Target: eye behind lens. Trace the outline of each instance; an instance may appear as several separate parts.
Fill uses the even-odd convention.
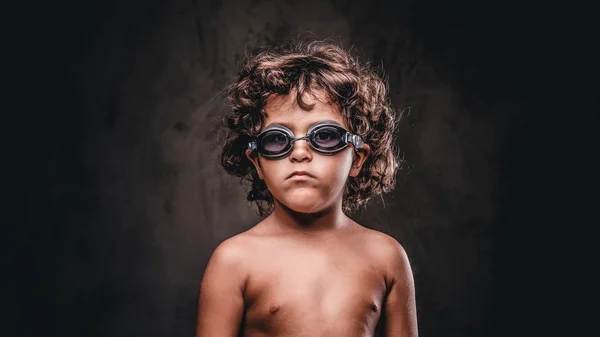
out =
[[[260,147],[265,151],[269,153],[275,153],[280,152],[284,150],[289,146],[290,140],[288,135],[281,131],[274,130],[266,132],[261,138],[260,141]]]
[[[324,149],[334,149],[340,147],[342,144],[342,132],[336,128],[332,126],[328,126],[317,129],[312,136],[312,140],[317,147]]]

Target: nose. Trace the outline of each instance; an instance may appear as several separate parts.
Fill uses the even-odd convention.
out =
[[[292,147],[292,151],[289,157],[292,162],[312,161],[312,152],[308,144],[308,139],[305,137],[300,137],[302,138],[296,139]]]

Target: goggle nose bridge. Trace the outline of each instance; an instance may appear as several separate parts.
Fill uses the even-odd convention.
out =
[[[310,143],[309,141],[310,135],[308,135],[304,136],[295,138],[294,137],[290,137],[290,145],[293,147],[296,141],[303,140],[303,139]]]

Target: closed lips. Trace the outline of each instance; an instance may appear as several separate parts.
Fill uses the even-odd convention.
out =
[[[288,178],[290,178],[296,176],[304,176],[311,177],[315,178],[312,175],[305,171],[294,171],[293,173],[288,176]]]

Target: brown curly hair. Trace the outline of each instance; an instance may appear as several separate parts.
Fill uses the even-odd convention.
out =
[[[241,70],[232,84],[228,85],[226,99],[233,110],[223,119],[226,135],[221,155],[221,164],[227,173],[241,178],[242,183],[249,183],[247,201],[256,203],[260,216],[266,215],[273,210],[273,198],[264,181],[259,178],[255,168],[245,155],[247,144],[251,138],[259,134],[263,126],[264,116],[263,109],[270,95],[286,95],[295,92],[297,104],[309,111],[311,107],[302,100],[303,95],[312,93],[316,90],[325,92],[331,103],[337,104],[351,133],[359,135],[370,146],[371,151],[357,177],[348,177],[345,188],[342,207],[345,213],[350,214],[366,204],[369,199],[394,188],[396,172],[400,165],[395,148],[395,137],[398,120],[389,100],[387,84],[376,68],[371,67],[369,62],[362,63],[348,51],[336,44],[324,41],[292,41],[280,46],[260,48],[254,53],[246,57]]]

